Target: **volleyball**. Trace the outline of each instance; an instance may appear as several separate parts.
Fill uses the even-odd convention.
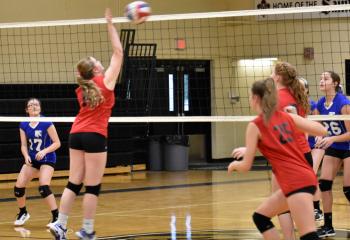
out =
[[[143,23],[151,13],[151,9],[148,3],[141,1],[135,1],[128,4],[125,9],[125,16],[131,21],[137,24]]]

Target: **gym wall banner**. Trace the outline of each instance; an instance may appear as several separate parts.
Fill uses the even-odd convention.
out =
[[[350,0],[256,0],[255,3],[256,9],[267,9],[288,8],[301,7],[324,6],[337,5],[346,4],[350,4]],[[291,19],[319,18],[340,17],[350,17],[350,10],[341,10],[343,11],[326,12],[310,13],[296,14],[276,15],[272,15],[264,17],[258,17],[258,19],[263,20],[270,19],[268,20]]]

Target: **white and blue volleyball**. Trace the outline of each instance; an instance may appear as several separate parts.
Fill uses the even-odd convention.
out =
[[[149,4],[145,2],[141,1],[135,1],[128,4],[125,9],[125,16],[131,21],[137,24],[143,23],[149,17],[151,13],[151,9]]]

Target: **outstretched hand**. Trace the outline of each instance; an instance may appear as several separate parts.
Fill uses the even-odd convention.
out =
[[[105,17],[107,21],[107,23],[112,23],[112,20],[113,18],[111,10],[108,8],[106,8],[105,13]]]
[[[246,152],[247,148],[245,147],[238,147],[240,148],[236,148],[232,151],[231,155],[235,160],[230,163],[228,167],[228,173],[233,173],[231,172],[239,170],[241,164],[236,160],[242,159],[244,156]]]
[[[231,156],[236,159],[240,159],[243,158],[246,151],[246,147],[238,147],[240,148],[236,148],[232,151]]]

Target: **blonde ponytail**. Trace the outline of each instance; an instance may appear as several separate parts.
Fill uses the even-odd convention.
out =
[[[86,105],[93,109],[103,102],[103,97],[100,90],[93,81],[89,80],[86,80],[80,77],[78,77],[77,80],[79,85],[82,89],[83,95],[83,106],[87,106]]]
[[[83,106],[88,106],[93,109],[103,102],[103,96],[100,89],[98,87],[92,79],[94,76],[93,70],[94,68],[94,63],[90,57],[88,57],[79,61],[78,65],[77,63],[77,68],[79,75],[77,78],[77,81],[82,90],[83,94]]]

